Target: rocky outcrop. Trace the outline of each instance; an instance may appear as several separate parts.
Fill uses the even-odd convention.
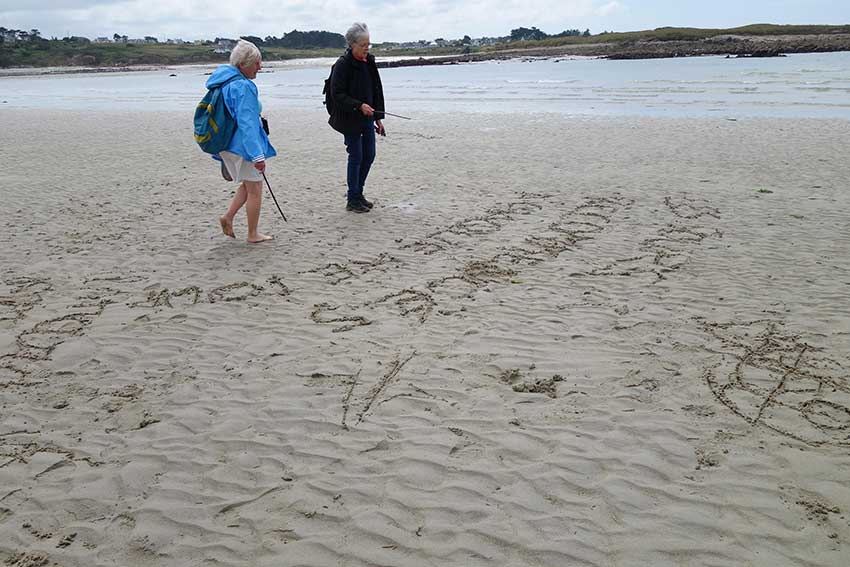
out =
[[[795,36],[719,36],[697,41],[655,41],[635,42],[629,45],[621,44],[609,44],[600,50],[599,56],[611,59],[639,59],[712,55],[724,55],[748,57],[775,57],[783,54],[844,51],[850,51],[850,34],[834,34],[829,35]]]
[[[695,41],[660,41],[656,40],[565,45],[561,46],[479,52],[455,56],[411,59],[378,62],[378,67],[394,67],[428,65],[445,65],[490,60],[544,57],[575,56],[587,56],[605,58],[613,60],[666,58],[714,55],[725,55],[733,57],[776,57],[791,53],[850,51],[850,34],[822,34],[824,35],[768,36],[723,35]]]

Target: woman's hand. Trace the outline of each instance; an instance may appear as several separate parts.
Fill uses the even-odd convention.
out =
[[[262,173],[265,171],[265,161],[262,161],[254,163],[254,167],[259,171]]]
[[[375,127],[377,135],[378,134],[381,136],[386,136],[386,132],[381,120],[376,120]]]
[[[374,109],[369,105],[366,103],[362,103],[360,107],[360,110],[362,114],[368,117],[372,117],[374,113]]]

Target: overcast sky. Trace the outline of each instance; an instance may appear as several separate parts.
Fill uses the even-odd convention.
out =
[[[592,33],[651,29],[664,26],[679,26],[724,28],[756,23],[801,24],[850,24],[850,0],[492,0],[362,0],[358,2],[342,0],[0,0],[0,26],[15,29],[39,29],[44,37],[75,35],[90,37],[111,36],[115,33],[132,37],[154,36],[162,40],[169,38],[198,39],[247,35],[278,37],[291,30],[324,30],[343,33],[353,21],[364,21],[370,26],[372,42],[429,39],[508,35],[512,28],[536,26],[550,35],[568,29],[590,29]]]

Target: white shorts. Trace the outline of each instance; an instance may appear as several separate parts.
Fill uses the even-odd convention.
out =
[[[256,182],[262,181],[261,173],[255,168],[254,163],[243,159],[240,155],[227,151],[223,151],[218,154],[228,171],[235,182],[249,181]]]

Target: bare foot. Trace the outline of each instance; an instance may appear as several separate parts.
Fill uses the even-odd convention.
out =
[[[258,233],[256,237],[252,238],[248,238],[248,243],[254,244],[269,241],[273,239],[273,236]]]
[[[219,220],[223,234],[231,238],[235,238],[235,234],[231,222],[227,220],[223,215]]]

